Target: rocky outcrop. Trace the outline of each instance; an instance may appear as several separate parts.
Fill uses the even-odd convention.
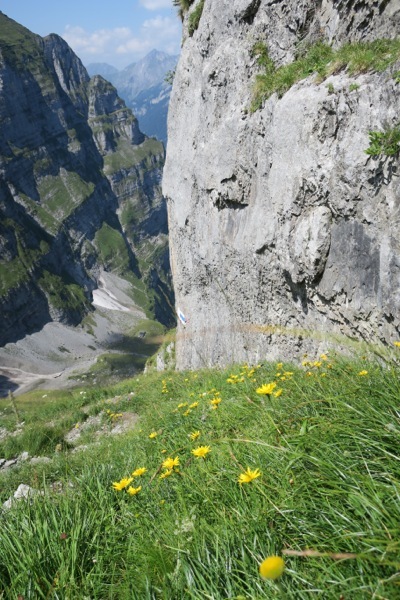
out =
[[[390,128],[399,123],[400,101],[396,76],[399,64],[381,73],[369,71],[352,76],[344,69],[319,83],[313,75],[292,86],[280,99],[275,93],[255,113],[250,112],[255,76],[261,69],[251,51],[257,42],[265,43],[276,66],[292,62],[301,47],[322,39],[337,48],[345,43],[395,37],[399,33],[400,9],[397,0],[344,2],[337,0],[302,0],[296,3],[272,0],[223,0],[217,3],[206,0],[199,25],[192,37],[186,36],[174,81],[170,107],[167,158],[162,188],[168,199],[171,258],[177,305],[188,320],[185,326],[179,322],[176,351],[178,369],[277,358],[292,359],[308,351],[324,350],[338,342],[344,348],[349,338],[389,344],[400,337],[400,249],[398,234],[400,190],[397,156],[368,157],[369,131]]]
[[[52,35],[42,39],[0,13],[0,249],[0,346],[41,328],[49,319],[76,325],[90,308],[91,292],[95,287],[102,267],[125,276],[140,290],[142,306],[150,316],[161,315],[166,324],[172,321],[171,308],[164,309],[164,292],[171,301],[172,295],[169,274],[166,209],[160,186],[164,155],[163,145],[142,135],[134,116],[117,95],[115,88],[100,77],[90,79],[80,60],[60,37]],[[152,251],[158,257],[153,261],[148,258]]]

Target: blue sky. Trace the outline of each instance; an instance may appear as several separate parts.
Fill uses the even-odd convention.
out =
[[[106,62],[120,69],[141,58],[154,48],[172,54],[179,54],[181,29],[176,7],[172,5],[172,0],[119,0],[113,1],[96,0],[0,0],[0,10],[8,16],[41,36],[56,33],[63,37],[86,65],[93,62]]]

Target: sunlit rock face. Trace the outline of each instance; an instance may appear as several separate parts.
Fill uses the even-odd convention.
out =
[[[398,64],[381,73],[365,72],[351,77],[344,69],[319,83],[313,75],[293,85],[281,98],[274,93],[256,113],[250,110],[255,75],[262,70],[251,50],[258,41],[265,43],[276,66],[292,62],[300,46],[323,39],[336,48],[347,42],[394,38],[400,32],[400,8],[398,0],[345,2],[330,0],[289,2],[266,0],[206,0],[199,25],[192,37],[186,35],[173,86],[170,108],[167,156],[162,187],[168,203],[172,269],[177,305],[188,322],[179,324],[177,339],[177,368],[190,368],[243,361],[299,357],[305,352],[317,352],[332,347],[347,348],[349,338],[390,344],[400,336],[400,243],[398,233],[400,186],[398,156],[373,158],[364,153],[369,144],[369,131],[392,128],[399,123],[400,99],[395,73],[400,69]]]

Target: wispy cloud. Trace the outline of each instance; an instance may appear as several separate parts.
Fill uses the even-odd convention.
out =
[[[171,8],[172,2],[172,0],[140,0],[140,4],[145,8],[152,11],[161,9],[166,8]]]
[[[135,33],[128,27],[121,27],[110,29],[101,29],[90,32],[79,26],[67,26],[62,36],[84,63],[97,62],[107,62],[120,68],[139,59],[154,48],[173,54],[179,53],[180,35],[180,24],[178,20],[170,17],[156,16],[143,22],[139,31]],[[154,3],[163,1],[161,0],[143,0],[143,2]]]

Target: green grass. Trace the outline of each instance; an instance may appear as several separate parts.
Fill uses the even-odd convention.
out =
[[[38,282],[39,286],[44,290],[48,298],[49,302],[54,308],[59,309],[83,313],[89,309],[90,303],[86,297],[81,286],[71,282],[67,276],[63,278],[53,273],[43,270]]]
[[[160,156],[163,152],[162,143],[157,140],[152,138],[148,138],[141,144],[133,147],[129,140],[119,137],[116,151],[104,157],[104,172],[108,177],[121,170],[127,170],[140,165],[141,169],[154,169],[154,157]]]
[[[21,284],[30,280],[31,274],[38,266],[42,257],[49,251],[49,245],[43,238],[37,247],[27,247],[24,242],[24,238],[22,228],[14,220],[7,220],[3,223],[7,225],[7,229],[11,229],[16,238],[17,254],[11,261],[4,262],[0,260],[0,296],[7,296],[10,292]]]
[[[188,30],[189,36],[193,36],[194,33],[197,29],[199,25],[203,10],[204,6],[204,0],[199,0],[198,4],[195,7],[189,16],[188,23]]]
[[[65,170],[56,176],[48,175],[42,178],[38,184],[38,190],[43,207],[43,211],[49,212],[49,218],[56,219],[60,224],[79,206],[90,197],[95,188],[94,183],[84,181],[77,173]]]
[[[21,481],[45,492],[30,503],[16,505],[2,522],[0,541],[0,588],[4,597],[71,598],[199,599],[324,598],[397,598],[399,594],[400,468],[398,456],[400,375],[396,362],[382,365],[364,360],[346,361],[334,356],[305,363],[304,367],[268,364],[254,370],[238,366],[226,371],[211,370],[192,373],[147,374],[108,390],[87,389],[85,403],[100,406],[106,397],[120,396],[114,410],[136,412],[141,418],[131,433],[102,440],[99,446],[77,454],[60,451],[49,465],[25,466],[0,477],[0,499],[4,501]],[[260,579],[257,567],[266,555],[283,555],[287,567],[279,583]],[[130,484],[141,489],[134,497],[111,486],[140,466],[148,470]],[[180,464],[169,477],[160,480],[166,457],[178,457]],[[239,486],[238,477],[246,469],[260,469],[262,476]],[[198,445],[211,447],[206,458],[196,458],[190,451]],[[257,395],[259,385],[276,382],[272,395]],[[52,492],[53,481],[61,482],[62,493]],[[220,397],[222,402],[213,411],[211,401]],[[188,436],[197,430],[201,434],[195,442]],[[77,390],[73,395],[76,410],[80,396]],[[300,556],[287,556],[289,550],[299,551]]]
[[[108,223],[103,223],[102,227],[96,232],[95,239],[94,241],[99,253],[99,257],[105,269],[115,271],[120,274],[130,271],[130,259],[127,244],[121,232],[113,228]]]
[[[292,63],[277,68],[268,54],[267,48],[262,42],[258,42],[253,48],[253,55],[257,56],[259,65],[263,68],[264,72],[256,76],[256,80],[251,108],[254,111],[260,108],[266,99],[276,92],[280,98],[297,82],[314,74],[318,76],[318,80],[322,81],[328,76],[344,69],[352,76],[369,71],[382,72],[400,60],[400,38],[392,39],[382,39],[364,43],[360,42],[346,44],[335,50],[323,41],[307,47]]]

